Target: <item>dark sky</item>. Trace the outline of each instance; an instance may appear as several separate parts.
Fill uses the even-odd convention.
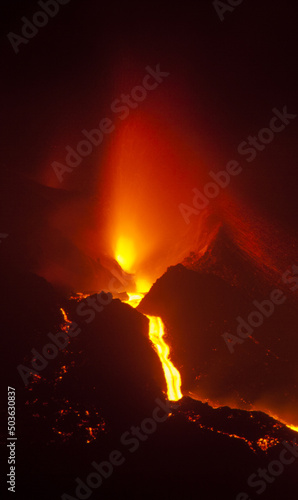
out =
[[[233,12],[226,12],[221,22],[211,1],[154,3],[134,2],[104,2],[71,0],[26,44],[20,44],[17,56],[6,36],[10,31],[21,35],[23,15],[31,19],[40,8],[35,1],[19,1],[1,3],[1,17],[4,22],[1,32],[2,69],[1,73],[2,97],[1,174],[16,179],[28,179],[45,183],[44,171],[52,173],[50,163],[54,160],[62,161],[65,155],[65,145],[78,143],[82,128],[92,129],[104,117],[109,115],[109,108],[113,99],[139,83],[148,65],[155,67],[159,62],[162,69],[171,75],[166,88],[155,94],[152,105],[176,124],[177,135],[187,130],[190,136],[190,148],[197,142],[206,149],[206,155],[213,159],[210,168],[221,171],[230,159],[238,159],[237,146],[250,134],[255,135],[260,129],[268,126],[274,108],[281,109],[286,105],[290,113],[298,115],[297,94],[297,23],[296,6],[294,2],[244,0]],[[242,160],[246,168],[234,187],[236,196],[245,200],[288,228],[295,230],[297,209],[297,142],[298,116],[258,156],[251,165]],[[95,181],[100,173],[100,165],[106,149],[102,148],[84,160],[84,167],[73,173],[62,187],[87,196],[96,192]],[[167,102],[163,111],[163,99]]]

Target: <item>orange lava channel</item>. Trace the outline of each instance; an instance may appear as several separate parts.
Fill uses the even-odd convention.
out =
[[[179,401],[182,397],[181,388],[181,379],[179,371],[173,365],[169,358],[170,351],[169,347],[165,342],[163,338],[165,331],[164,325],[160,317],[145,315],[149,320],[149,337],[161,361],[167,385],[167,393],[169,401]],[[133,307],[137,307],[143,297],[143,294],[129,294],[129,300],[124,301]]]

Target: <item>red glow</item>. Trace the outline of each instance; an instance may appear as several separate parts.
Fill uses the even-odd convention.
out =
[[[122,125],[114,135],[107,160],[107,176],[106,183],[108,187],[109,205],[106,229],[108,253],[114,256],[125,271],[135,274],[137,279],[143,281],[143,286],[138,287],[140,291],[145,291],[146,285],[153,283],[168,267],[179,262],[195,247],[198,233],[199,217],[191,229],[184,221],[179,210],[179,204],[188,200],[192,189],[196,184],[190,171],[199,172],[201,159],[197,155],[190,151],[186,141],[169,130],[165,131],[162,122],[148,116],[146,120],[135,118]]]

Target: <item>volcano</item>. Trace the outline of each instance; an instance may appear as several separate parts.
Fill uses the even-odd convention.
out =
[[[194,252],[180,264],[170,267],[132,307],[127,294],[75,294],[69,298],[57,293],[49,283],[35,275],[3,273],[1,281],[2,309],[1,316],[7,330],[27,332],[25,341],[8,350],[11,339],[7,340],[8,363],[10,367],[18,364],[12,379],[19,394],[17,408],[22,408],[22,420],[18,422],[18,432],[23,436],[18,453],[26,465],[21,480],[24,494],[30,491],[31,498],[53,499],[59,490],[61,499],[96,498],[197,498],[198,492],[205,498],[253,499],[262,492],[263,498],[292,500],[296,476],[294,462],[298,456],[295,427],[297,423],[297,368],[293,341],[298,318],[293,305],[295,298],[289,295],[253,333],[235,345],[233,354],[223,336],[226,331],[236,334],[238,315],[246,319],[254,307],[253,300],[265,301],[278,285],[278,275],[262,266],[240,247],[232,233],[220,226],[203,252]],[[181,376],[181,395],[169,399],[166,376],[148,333],[152,318],[161,318],[165,329],[163,336],[173,366]],[[49,331],[59,347],[54,358],[49,351]],[[282,281],[281,290],[286,294],[288,285]],[[23,293],[15,292],[20,283]],[[69,331],[68,343],[63,342]],[[33,450],[28,458],[27,448]],[[32,490],[33,470],[35,486]]]
[[[84,2],[77,0],[15,0],[2,3],[2,123],[0,202],[0,260],[1,378],[7,391],[7,407],[1,409],[4,425],[0,433],[5,455],[1,486],[16,500],[257,500],[297,500],[298,421],[297,338],[298,315],[297,142],[297,9],[294,2],[213,0],[186,3],[144,2]]]
[[[297,398],[288,387],[297,387],[297,369],[294,349],[298,318],[295,292],[297,280],[296,266],[279,276],[275,270],[266,267],[238,246],[232,234],[226,228],[221,227],[202,256],[192,255],[181,264],[171,268],[155,283],[138,308],[142,312],[161,316],[165,322],[172,345],[172,356],[181,371],[184,390],[201,400],[212,401],[213,406],[226,405],[239,408],[263,410],[297,426]],[[274,293],[281,296],[280,304],[271,304],[269,298]]]

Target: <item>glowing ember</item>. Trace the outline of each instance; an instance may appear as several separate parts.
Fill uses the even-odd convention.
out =
[[[160,317],[146,315],[149,320],[149,337],[154,346],[162,364],[166,380],[168,397],[170,401],[178,401],[183,397],[180,389],[181,385],[181,379],[179,371],[173,365],[169,358],[170,348],[165,342],[163,338],[165,332],[164,329],[164,325]],[[129,299],[125,302],[133,307],[137,307],[142,299],[144,294],[129,294]]]
[[[64,309],[60,308],[60,310],[63,316],[65,322],[67,323],[71,323],[71,322],[68,318],[66,312],[65,313]]]
[[[265,437],[261,438],[257,441],[258,446],[264,451],[268,450],[267,449],[276,445],[279,443],[279,440],[276,438],[271,437],[267,435]]]

